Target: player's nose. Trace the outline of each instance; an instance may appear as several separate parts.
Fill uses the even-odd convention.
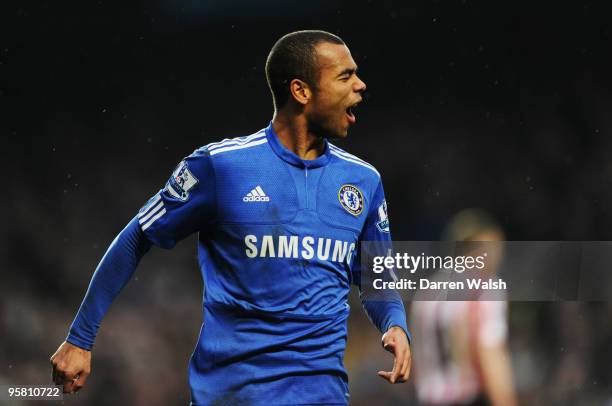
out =
[[[359,77],[355,77],[357,78],[354,88],[354,89],[356,92],[361,93],[365,91],[367,87],[364,81],[362,81]]]

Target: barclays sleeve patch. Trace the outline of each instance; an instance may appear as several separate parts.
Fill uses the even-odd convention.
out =
[[[174,172],[166,187],[169,193],[174,197],[184,201],[188,200],[190,195],[189,191],[198,184],[198,180],[190,170],[186,161],[182,161]]]

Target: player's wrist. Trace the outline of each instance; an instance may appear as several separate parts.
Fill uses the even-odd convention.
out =
[[[85,351],[91,352],[93,345],[89,345],[89,344],[71,335],[69,335],[65,340],[66,343],[72,346]]]
[[[391,333],[401,332],[406,338],[409,344],[411,343],[411,337],[407,330],[402,326],[398,325],[393,325],[388,328],[384,334]]]
[[[393,325],[388,328],[385,333],[393,332],[396,331],[400,331],[405,333],[404,329],[401,326],[397,325]]]

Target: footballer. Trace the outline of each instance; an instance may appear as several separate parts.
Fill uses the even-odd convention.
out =
[[[330,404],[345,405],[349,401],[348,379],[343,360],[347,337],[348,295],[352,283],[359,287],[363,309],[382,334],[382,345],[395,356],[392,371],[381,371],[377,374],[391,383],[406,382],[412,361],[404,305],[395,291],[386,297],[373,299],[361,285],[360,241],[377,241],[387,244],[391,241],[385,198],[380,175],[373,166],[333,145],[330,139],[347,137],[349,127],[357,122],[353,109],[361,100],[367,85],[357,76],[357,67],[344,41],[328,32],[311,30],[289,33],[277,41],[268,55],[265,71],[275,110],[269,126],[250,135],[214,142],[198,149],[179,163],[163,188],[148,201],[111,244],[97,268],[66,339],[51,358],[54,381],[71,394],[82,388],[91,372],[91,351],[101,322],[112,301],[131,277],[139,262],[152,245],[168,249],[192,233],[198,233],[199,262],[205,287],[202,331],[187,368],[192,405],[227,404]]]

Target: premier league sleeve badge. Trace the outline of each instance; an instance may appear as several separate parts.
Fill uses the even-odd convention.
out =
[[[198,180],[189,169],[187,163],[183,160],[174,172],[167,185],[167,189],[171,195],[183,201],[189,200],[189,192],[198,182]]]

